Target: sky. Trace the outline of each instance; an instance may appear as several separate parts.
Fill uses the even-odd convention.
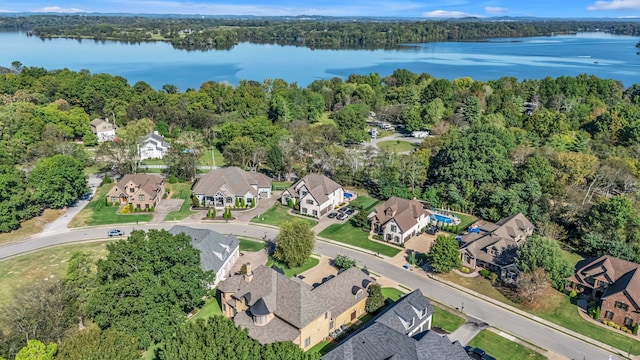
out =
[[[525,16],[563,18],[589,17],[602,18],[640,18],[640,0],[432,0],[266,0],[191,0],[187,1],[177,0],[0,0],[0,13],[13,12],[44,12],[67,13],[88,12],[111,13],[230,15],[286,16],[293,15],[358,16],[414,17],[435,18],[455,18],[471,16],[482,17],[508,16],[519,17]]]

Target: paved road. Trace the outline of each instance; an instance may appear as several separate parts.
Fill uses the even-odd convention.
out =
[[[531,320],[498,306],[474,297],[428,277],[421,271],[408,271],[384,261],[374,256],[321,241],[317,241],[315,252],[334,258],[338,254],[344,254],[356,260],[359,266],[365,266],[374,273],[381,274],[412,289],[420,288],[425,295],[437,301],[455,308],[461,307],[464,302],[464,312],[470,316],[524,339],[555,353],[563,355],[570,359],[583,360],[623,359],[615,356],[610,358],[608,352]],[[105,239],[107,231],[110,227],[92,228],[53,232],[32,237],[24,241],[6,244],[0,247],[0,260],[5,258],[51,246],[82,241]],[[219,223],[209,224],[180,222],[180,224],[201,228],[208,228],[222,233],[259,238],[274,238],[277,234],[277,229],[237,222],[233,223]],[[117,226],[128,233],[134,229],[169,228],[174,224],[166,224]]]

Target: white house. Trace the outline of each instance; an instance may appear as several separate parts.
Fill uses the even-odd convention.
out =
[[[221,281],[225,280],[229,275],[231,269],[239,257],[239,241],[234,235],[223,235],[214,231],[206,229],[198,229],[185,226],[175,225],[168,231],[174,235],[183,233],[191,238],[191,245],[200,251],[200,263],[202,271],[212,271],[216,274],[214,283],[209,285],[213,288]]]
[[[96,118],[90,122],[91,132],[97,136],[98,142],[112,141],[115,137],[115,131],[116,127],[114,123],[109,122],[109,118],[102,119]]]
[[[298,181],[289,188],[283,192],[281,199],[282,205],[287,205],[290,200],[300,204],[300,213],[316,217],[321,217],[344,202],[344,189],[338,184],[324,175],[316,174],[309,174]]]
[[[164,141],[164,137],[157,132],[159,131],[153,131],[143,138],[141,143],[139,146],[139,155],[141,160],[150,159],[162,159],[163,157],[168,151],[170,147],[170,144]]]
[[[422,203],[416,200],[409,200],[396,197],[392,197],[384,203],[375,208],[375,210],[368,215],[371,225],[371,231],[382,236],[384,240],[398,244],[402,244],[412,237],[421,233],[422,229],[426,228],[429,224],[431,215],[430,211],[425,209]]]
[[[226,167],[212,170],[200,178],[193,189],[193,193],[198,199],[203,206],[220,208],[229,207],[234,207],[236,204],[236,199],[241,200],[246,204],[256,203],[261,198],[271,198],[271,193],[272,179],[261,173],[249,172],[243,170],[237,167]]]

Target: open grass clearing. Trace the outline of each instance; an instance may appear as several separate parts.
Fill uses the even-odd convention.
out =
[[[76,251],[81,251],[94,254],[99,258],[106,256],[108,252],[106,249],[107,240],[101,242],[90,242],[78,244],[57,246],[18,256],[7,259],[0,262],[0,300],[0,304],[6,304],[8,300],[12,297],[12,293],[23,286],[27,286],[31,284],[43,281],[49,281],[44,279],[65,278],[68,260],[72,253]]]
[[[241,251],[248,252],[252,252],[259,251],[264,249],[265,245],[263,242],[256,241],[242,238],[239,238],[240,243],[239,246],[239,250]]]
[[[335,127],[335,121],[332,119],[330,119],[330,115],[333,113],[329,111],[324,111],[319,120],[311,125],[311,127],[316,127],[325,124],[334,125]]]
[[[133,212],[128,214],[119,214],[119,206],[107,206],[106,196],[109,191],[115,184],[111,183],[105,184],[98,188],[93,199],[69,222],[68,227],[77,227],[129,223],[146,222],[151,220],[153,216],[151,213],[141,212],[137,213]]]
[[[191,182],[185,182],[183,183],[167,184],[166,188],[169,192],[169,198],[174,199],[182,199],[184,200],[179,210],[169,212],[165,217],[164,221],[174,220],[181,220],[195,213],[191,209]]]
[[[220,295],[217,290],[211,297],[207,298],[204,305],[199,309],[197,313],[190,318],[189,321],[194,321],[194,322],[198,319],[206,319],[214,316],[215,315],[222,315],[222,311],[220,305]]]
[[[266,224],[276,226],[280,226],[281,222],[290,221],[295,217],[288,213],[289,208],[280,204],[281,203],[277,203],[262,214],[258,215],[251,219],[251,222],[258,223]],[[301,217],[296,217],[302,220],[308,222],[311,227],[315,226],[319,222],[312,219]]]
[[[273,190],[277,190],[275,191],[281,190],[285,190],[290,187],[293,183],[294,182],[286,181],[273,181],[272,184]]]
[[[290,268],[285,264],[275,259],[271,256],[269,256],[268,260],[265,266],[268,267],[275,265],[284,271],[286,277],[290,278],[291,277],[296,276],[314,267],[319,264],[319,259],[314,257],[310,257],[301,267]]]
[[[415,144],[406,141],[400,140],[391,140],[379,142],[375,145],[381,150],[392,152],[399,152],[399,153],[411,151],[417,147]]]
[[[526,359],[537,360],[541,360],[546,359],[546,357],[529,348],[515,342],[509,340],[489,330],[483,330],[469,342],[469,346],[477,347],[483,349],[488,354],[494,357],[498,360]]]
[[[25,239],[25,238],[42,232],[47,223],[51,223],[63,214],[63,210],[57,209],[45,209],[41,215],[26,221],[20,224],[20,228],[8,233],[0,233],[0,244],[2,244]]]
[[[380,202],[376,199],[373,198],[366,195],[358,195],[355,200],[351,201],[349,204],[350,207],[360,207],[366,210],[368,210],[372,208]]]
[[[395,288],[391,287],[385,287],[381,289],[382,294],[384,298],[390,300],[395,303],[397,301],[405,294],[404,292]]]
[[[527,308],[520,304],[515,303],[502,294],[498,289],[491,285],[490,281],[481,277],[468,278],[452,273],[437,275],[442,278],[499,301],[506,304],[530,313],[544,319],[614,347],[625,352],[629,352],[633,355],[640,355],[640,343],[637,339],[631,338],[612,328],[605,328],[589,322],[580,317],[576,305],[572,304],[569,297],[551,288],[544,297],[544,301],[539,301],[535,308]]]
[[[376,252],[386,256],[392,257],[398,254],[402,249],[389,246],[379,242],[368,239],[368,234],[362,230],[351,225],[350,221],[347,220],[343,223],[332,224],[318,234],[318,236],[364,249]]]

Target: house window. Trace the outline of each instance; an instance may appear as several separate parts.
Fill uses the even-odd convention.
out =
[[[233,202],[233,198],[231,197],[227,197],[226,199],[226,203],[231,203]]]
[[[143,195],[139,195],[139,201],[144,201],[145,200],[145,196]]]
[[[611,320],[613,319],[614,313],[608,310],[605,313],[605,318]]]
[[[391,225],[390,230],[392,232],[396,232],[397,230],[397,226],[393,225]]]
[[[301,194],[303,196],[305,196],[309,193],[306,191],[302,191]]]
[[[145,208],[148,209],[150,208],[150,206],[147,202],[147,204],[145,204]]]
[[[130,187],[129,189],[130,193],[134,193],[135,192],[135,188],[134,187]]]
[[[392,238],[390,234],[386,234],[386,240],[390,241]]]
[[[628,328],[632,328],[633,326],[633,319],[628,317],[625,317],[624,322],[624,326]]]
[[[304,347],[309,347],[311,343],[311,341],[310,337],[306,337],[308,338],[305,338],[304,343]]]
[[[408,328],[410,328],[414,326],[415,324],[415,318],[412,318],[409,323]]]
[[[332,319],[329,324],[329,330],[331,331],[334,327],[334,322]]]
[[[490,250],[490,254],[495,256],[496,254],[497,256],[497,249],[494,247],[493,246]]]
[[[141,204],[136,204],[136,208],[139,209],[141,208]]]
[[[114,203],[116,203],[118,201],[118,197],[114,196],[111,197],[111,202]]]
[[[311,199],[307,199],[306,202],[306,204],[313,205],[314,203],[315,202]]]
[[[616,301],[614,306],[617,308],[621,309],[625,311],[628,311],[628,305],[622,302],[620,302]]]
[[[427,311],[425,307],[424,310],[423,308],[420,312],[420,318],[423,318],[426,314]]]
[[[312,213],[315,217],[316,216],[318,215],[318,211],[317,210],[313,210]]]
[[[324,317],[326,320],[328,317],[328,312],[325,312]]]
[[[395,242],[399,243],[400,241],[400,237],[399,236],[395,236],[394,239]]]
[[[308,210],[307,212],[307,208],[302,208],[302,213],[307,214]]]

